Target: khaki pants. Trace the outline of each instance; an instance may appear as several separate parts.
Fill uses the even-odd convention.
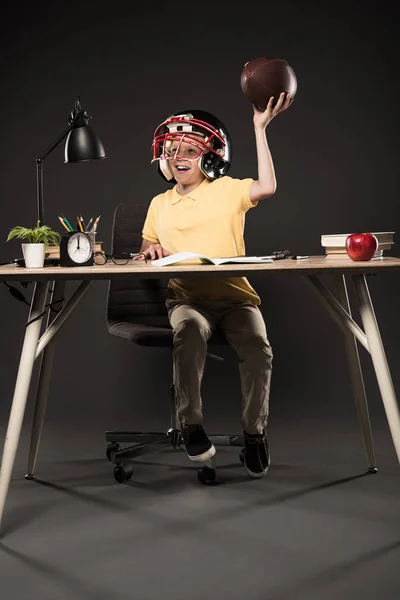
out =
[[[228,341],[238,353],[242,396],[242,427],[248,434],[261,433],[267,422],[272,362],[273,353],[267,338],[266,327],[261,313],[258,307],[250,303],[225,301],[184,301],[168,299],[166,303],[170,322],[174,331],[173,354],[174,380],[178,406],[178,417],[182,426],[202,423],[202,403],[200,391],[207,351],[207,341],[217,326],[223,330]]]

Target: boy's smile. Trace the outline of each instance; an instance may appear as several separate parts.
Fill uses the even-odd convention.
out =
[[[175,170],[179,173],[188,173],[191,169],[189,165],[184,163],[179,163],[175,165],[173,165],[173,166]]]

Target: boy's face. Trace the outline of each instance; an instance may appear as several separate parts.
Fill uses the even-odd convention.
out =
[[[172,174],[176,181],[185,185],[189,185],[197,182],[201,182],[205,177],[199,167],[199,161],[204,151],[198,147],[185,141],[174,140],[170,142],[168,150],[169,157],[168,162]]]

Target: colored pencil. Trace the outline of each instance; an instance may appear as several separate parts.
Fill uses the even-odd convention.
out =
[[[68,231],[66,232],[70,232],[70,230],[64,221],[59,215],[58,217],[59,219],[64,228]]]
[[[74,230],[70,223],[63,213],[60,213],[61,216],[67,225],[70,229],[70,231],[74,231]]]
[[[96,232],[97,230],[97,225],[99,221],[99,220],[101,217],[101,215],[99,215],[96,220],[91,230],[92,231]]]

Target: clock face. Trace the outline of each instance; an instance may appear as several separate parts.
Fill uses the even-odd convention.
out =
[[[69,256],[72,261],[78,264],[84,263],[88,261],[92,254],[92,248],[90,238],[86,234],[81,232],[77,232],[69,237],[68,241],[67,250]]]

